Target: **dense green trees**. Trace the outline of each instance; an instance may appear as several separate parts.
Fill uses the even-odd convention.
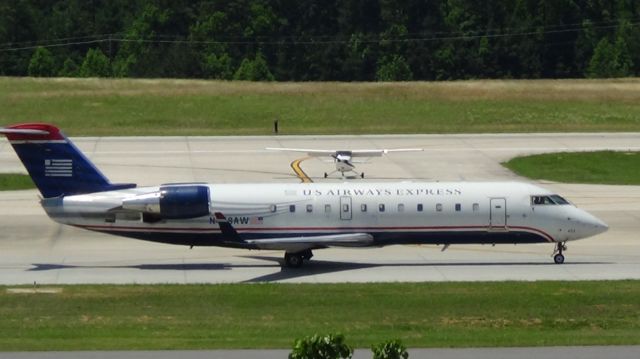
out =
[[[352,358],[353,352],[353,348],[346,344],[344,336],[341,334],[331,334],[321,335],[315,334],[315,335],[295,340],[293,348],[291,352],[288,356],[288,359],[348,359]]]
[[[152,77],[170,77],[293,81],[328,80],[351,81],[380,81],[485,78],[634,77],[640,74],[640,0],[442,0],[430,1],[408,0],[199,0],[119,0],[103,1],[61,0],[56,1],[6,0],[0,2],[0,75]]]
[[[89,49],[83,62],[77,74],[83,77],[110,77],[112,73],[111,69],[111,65],[109,59],[104,55],[100,49]]]
[[[40,77],[49,77],[55,75],[54,61],[50,51],[46,48],[38,47],[33,54],[29,63],[28,70],[29,76]]]
[[[266,62],[264,58],[261,53],[258,53],[255,58],[256,59],[250,60],[245,58],[240,65],[238,69],[235,73],[233,77],[234,80],[259,81],[273,81],[274,77],[270,71]]]

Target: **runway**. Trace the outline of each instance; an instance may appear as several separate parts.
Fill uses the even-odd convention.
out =
[[[192,248],[152,243],[94,233],[59,225],[47,218],[38,203],[38,194],[36,190],[0,192],[0,284],[7,284],[146,283],[298,282],[446,281],[640,279],[640,248],[637,234],[640,227],[640,186],[575,185],[542,182],[542,186],[556,191],[609,224],[611,230],[597,237],[570,243],[565,264],[556,266],[551,259],[552,245],[452,246],[444,252],[433,246],[395,246],[367,249],[331,249],[314,251],[315,257],[302,270],[283,269],[280,265],[282,253],[278,251],[249,251],[211,247]],[[526,181],[502,167],[499,163],[517,155],[557,151],[640,150],[640,133],[599,133],[593,134],[401,135],[377,136],[277,136],[255,137],[117,137],[73,138],[75,142],[113,182],[135,182],[141,185],[197,181],[219,183],[301,182],[290,165],[302,154],[266,151],[265,147],[330,148],[341,149],[422,147],[424,152],[394,153],[357,166],[367,177],[356,181],[453,180],[467,181],[510,180]],[[314,182],[343,180],[323,178],[323,173],[333,169],[333,165],[314,158],[301,161],[300,166]],[[6,140],[0,140],[0,172],[25,172]]]

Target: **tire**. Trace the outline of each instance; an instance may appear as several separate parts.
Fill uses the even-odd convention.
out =
[[[297,253],[286,253],[284,258],[286,266],[290,268],[300,268],[303,264],[303,257],[301,254]]]
[[[557,264],[563,264],[565,259],[564,255],[560,254],[556,254],[554,257],[554,263]]]

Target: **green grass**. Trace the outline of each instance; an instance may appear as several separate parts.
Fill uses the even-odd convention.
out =
[[[343,333],[351,346],[364,347],[392,338],[399,338],[410,347],[522,346],[640,344],[640,283],[636,281],[600,281],[590,282],[417,283],[371,284],[282,284],[86,286],[64,286],[62,294],[9,294],[2,288],[0,295],[0,351],[25,350],[256,348],[290,348],[295,338],[318,333]]]
[[[0,191],[15,190],[30,189],[35,188],[34,183],[28,175],[18,174],[6,174],[0,173]]]
[[[559,182],[628,185],[640,185],[640,152],[626,152],[601,151],[595,152],[556,153],[518,157],[502,164],[519,175],[535,179],[549,180]]]
[[[602,131],[640,131],[640,79],[608,80],[565,80],[509,81],[503,80],[436,82],[378,83],[262,83],[186,80],[149,80],[0,78],[0,125],[30,121],[53,122],[70,135],[271,135],[274,120],[279,119],[281,134],[448,133]]]

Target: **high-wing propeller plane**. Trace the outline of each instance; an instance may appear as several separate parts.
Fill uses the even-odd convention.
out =
[[[554,263],[564,263],[565,242],[599,234],[607,230],[607,225],[592,215],[576,207],[557,194],[531,184],[511,182],[478,182],[320,183],[216,184],[189,183],[142,187],[132,184],[113,184],[99,171],[57,127],[48,124],[32,123],[11,126],[0,130],[8,139],[42,195],[41,204],[48,215],[57,222],[89,230],[151,241],[192,246],[214,246],[256,249],[284,250],[285,265],[296,268],[312,257],[312,250],[330,247],[362,247],[398,244],[444,244],[548,243],[554,245]]]
[[[312,157],[327,157],[332,158],[336,168],[334,171],[324,174],[325,179],[333,173],[339,172],[344,179],[345,173],[352,172],[364,179],[364,172],[359,173],[355,171],[355,163],[364,163],[368,158],[375,157],[380,157],[389,153],[396,152],[409,152],[424,151],[420,148],[392,149],[373,149],[351,150],[334,150],[312,149],[284,148],[276,148],[268,147],[267,150],[295,152],[301,152],[306,153]]]

